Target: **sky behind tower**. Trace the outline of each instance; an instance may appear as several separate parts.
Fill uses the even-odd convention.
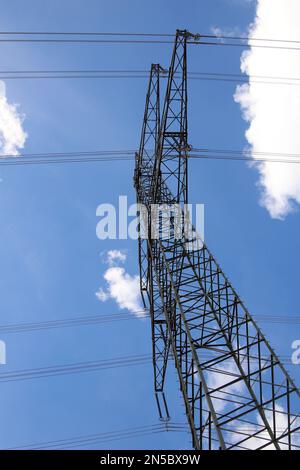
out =
[[[16,370],[137,356],[151,356],[151,331],[148,316],[139,315],[137,245],[133,240],[99,240],[96,235],[96,208],[102,203],[118,204],[120,194],[128,196],[129,203],[135,201],[133,182],[134,161],[0,167],[0,208],[2,219],[0,237],[2,324],[50,321],[77,317],[133,314],[131,320],[21,333],[0,333],[0,339],[6,342],[7,364],[0,366],[0,374]],[[205,240],[253,315],[291,316],[299,313],[298,291],[299,237],[299,171],[274,163],[255,165],[249,163],[191,159],[189,171],[190,202],[205,204]],[[86,151],[136,149],[139,144],[148,79],[3,79],[0,89],[0,141],[2,153],[79,152]],[[0,415],[0,444],[6,448],[159,424],[153,390],[153,376],[151,360],[122,367],[103,367],[91,372],[2,383]],[[0,31],[91,31],[173,33],[180,28],[196,33],[221,32],[247,34],[251,25],[251,34],[273,34],[267,19],[272,5],[276,3],[276,23],[280,17],[283,37],[300,38],[292,29],[292,14],[285,29],[279,3],[294,5],[297,0],[186,0],[184,9],[181,1],[97,0],[54,0],[50,2],[5,0],[2,5]],[[299,94],[296,86],[254,84],[249,87],[239,87],[233,82],[189,80],[189,141],[195,148],[240,149],[253,145],[254,151],[299,153],[299,140],[290,141],[290,123],[299,117]],[[152,62],[168,68],[173,44],[77,44],[1,43],[0,73],[9,70],[149,70]],[[262,70],[263,51],[242,55],[242,48],[190,46],[188,52],[188,69],[193,72],[239,74],[241,66],[248,75],[280,75],[276,58]],[[107,443],[89,443],[89,448],[177,449],[192,448],[189,433],[179,432],[154,433]],[[288,358],[292,355],[292,344],[300,335],[297,325],[269,323],[260,324],[277,353]],[[166,394],[173,423],[186,423],[175,370],[170,367]],[[287,53],[286,75],[299,75],[300,52]],[[291,375],[300,383],[299,366],[288,364]],[[284,177],[284,190],[279,186]]]

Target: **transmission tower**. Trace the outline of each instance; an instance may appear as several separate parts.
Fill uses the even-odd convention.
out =
[[[165,379],[168,362],[172,359],[176,367],[194,449],[256,449],[295,450],[300,448],[300,393],[284,367],[253,319],[212,254],[204,243],[200,243],[194,231],[182,229],[178,222],[188,218],[184,208],[188,201],[188,159],[189,151],[187,117],[187,44],[198,40],[200,35],[193,35],[185,30],[178,30],[176,34],[162,114],[160,112],[160,75],[167,73],[158,65],[152,65],[146,101],[140,148],[137,154],[134,180],[140,212],[139,263],[140,267],[141,291],[145,304],[149,306],[152,324],[154,383],[159,412],[161,419],[170,419],[164,392]],[[162,214],[165,210],[172,216],[168,236],[153,237],[153,224],[159,224],[159,235],[163,232]],[[174,211],[174,207],[180,207],[181,217]],[[157,206],[163,209],[157,216]]]

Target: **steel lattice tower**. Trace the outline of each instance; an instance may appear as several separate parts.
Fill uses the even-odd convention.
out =
[[[188,242],[194,242],[194,236],[183,232],[181,237],[175,236],[177,220],[173,213],[170,235],[166,238],[153,238],[150,233],[139,235],[139,255],[141,290],[145,303],[149,306],[152,323],[153,355],[155,390],[160,416],[169,418],[164,392],[164,385],[168,360],[174,359],[195,449],[270,449],[283,450],[300,449],[299,429],[300,393],[284,367],[258,327],[212,254],[204,243],[193,249],[188,248]],[[162,115],[160,115],[160,74],[166,72],[158,65],[152,65],[147,95],[140,148],[136,155],[135,184],[138,203],[143,204],[140,214],[141,222],[147,222],[149,233],[153,222],[152,204],[158,204],[165,208],[172,207],[176,204],[182,207],[188,202],[187,173],[189,146],[187,120],[187,43],[195,41],[200,37],[178,29],[176,35]]]

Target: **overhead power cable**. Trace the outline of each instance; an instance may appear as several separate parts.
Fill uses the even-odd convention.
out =
[[[157,33],[149,32],[151,33],[141,32],[110,32],[88,31],[0,31],[0,35],[17,36],[35,36],[37,35],[42,36],[46,35],[53,36],[98,36],[143,37],[170,37],[174,38],[174,33]],[[237,35],[215,34],[204,34],[200,33],[199,38],[216,39],[225,39],[243,41],[252,41],[280,43],[287,43],[300,44],[300,40],[287,39],[283,38],[265,38],[242,35],[238,36]]]
[[[74,374],[93,371],[104,370],[122,367],[127,367],[137,365],[145,365],[151,362],[152,357],[148,354],[141,355],[127,356],[105,360],[88,361],[68,364],[63,365],[49,366],[29,369],[17,370],[0,374],[0,382],[9,382],[19,380],[30,380],[38,378],[52,377],[56,376]]]
[[[15,70],[12,69],[8,70],[0,70],[0,74],[4,73],[7,74],[20,74],[24,73],[25,74],[39,74],[43,73],[48,74],[55,74],[53,73],[62,74],[74,73],[81,74],[149,74],[149,70],[143,70],[115,69],[64,69],[55,69],[49,70],[51,69],[39,70]]]
[[[187,427],[186,424],[169,422],[165,424],[158,424],[128,428],[120,431],[110,432],[104,432],[96,434],[85,435],[73,438],[49,441],[16,446],[7,448],[7,450],[23,450],[30,449],[34,450],[51,449],[68,449],[73,447],[77,447],[89,445],[100,444],[113,441],[147,436],[153,434],[181,432],[182,433],[187,431]],[[255,424],[250,428],[243,427],[241,433],[248,430],[252,431],[254,427],[259,429],[259,425]],[[285,427],[276,428],[278,432],[284,432],[286,428]],[[229,432],[235,430],[228,428]],[[267,432],[263,428],[261,432]],[[298,431],[293,431],[298,434]]]
[[[44,321],[40,322],[25,322],[6,324],[0,325],[0,334],[22,333],[36,331],[58,329],[56,328],[77,327],[95,325],[99,324],[100,325],[111,323],[134,320],[141,320],[150,318],[149,312],[142,310],[134,314],[130,313],[117,313],[102,315],[103,314],[82,316],[68,318]],[[263,323],[285,325],[283,324],[292,325],[300,324],[300,316],[292,315],[255,315],[255,319]]]
[[[238,43],[231,42],[201,41],[188,41],[188,44],[202,45],[211,46],[230,47],[249,48],[255,48],[273,50],[281,50],[296,51],[300,51],[300,47],[282,46],[277,46],[262,44],[258,44],[242,43],[244,42]],[[216,37],[216,39],[221,39],[217,37]]]
[[[34,35],[65,36],[118,36],[139,37],[137,36],[144,37],[174,37],[174,34],[170,33],[148,33],[142,32],[144,33],[134,32],[105,32],[93,31],[95,32],[79,31],[74,32],[68,31],[59,31],[55,32],[51,31],[44,31],[40,32],[36,31],[0,31],[0,35],[17,35],[15,36],[22,35]]]
[[[182,423],[175,423],[171,422],[166,424],[158,423],[151,425],[139,426],[128,428],[118,431],[96,433],[94,434],[83,435],[76,437],[49,441],[16,446],[8,448],[7,450],[26,449],[33,449],[35,450],[51,448],[68,448],[76,446],[82,446],[84,445],[102,443],[141,436],[141,437],[155,433],[176,432],[183,432],[187,430],[187,426]]]
[[[285,39],[275,38],[260,38],[249,36],[241,36],[229,35],[205,34],[201,35],[201,37],[211,39],[222,39],[226,40],[227,39],[231,40],[246,41],[270,42],[275,43],[287,43],[300,44],[300,39],[298,40]]]
[[[138,431],[130,433],[125,433],[117,435],[111,437],[101,438],[95,438],[88,440],[76,441],[73,443],[71,442],[62,446],[57,445],[53,446],[48,446],[49,449],[53,448],[67,449],[76,448],[86,446],[88,445],[103,444],[110,442],[114,442],[117,441],[142,437],[146,437],[157,434],[162,434],[167,432],[178,433],[187,433],[189,429],[185,428],[180,428],[169,426],[171,427],[167,430],[163,427],[147,431]],[[34,448],[34,450],[43,449],[43,447],[38,448]]]
[[[0,39],[0,43],[37,43],[44,44],[48,43],[49,44],[53,43],[56,44],[60,43],[73,44],[173,44],[173,41],[167,40],[157,39],[61,39],[63,38],[55,39],[40,39],[42,38],[36,39],[17,39]]]
[[[106,80],[113,79],[144,79],[148,78],[148,71],[133,71],[127,70],[121,71],[89,70],[71,70],[36,71],[38,70],[28,71],[14,71],[0,71],[0,79],[7,80],[48,79],[102,79]],[[291,86],[300,86],[300,78],[289,77],[255,76],[248,76],[241,74],[211,73],[205,72],[201,73],[197,72],[190,72],[188,75],[189,79],[193,81],[208,81],[228,83],[265,84]],[[167,74],[162,74],[162,78],[167,78]]]
[[[135,151],[131,150],[126,150],[122,151],[94,151],[88,152],[44,153],[28,154],[24,153],[17,156],[5,154],[0,157],[0,166],[28,165],[74,163],[103,162],[111,162],[130,161],[134,160]],[[214,160],[221,160],[276,163],[293,164],[300,164],[300,154],[269,152],[254,152],[238,150],[202,149],[192,148],[188,156],[193,159]]]
[[[106,157],[107,156],[124,156],[133,154],[137,151],[133,149],[117,150],[104,150],[84,151],[62,152],[51,152],[29,153],[21,153],[20,155],[10,154],[3,154],[0,158],[15,157],[21,157],[19,156],[30,158],[53,157],[55,158],[84,156],[102,156]]]
[[[173,44],[173,41],[168,40],[144,39],[63,39],[0,39],[0,43],[18,43],[53,44],[107,44],[121,44],[125,45],[132,44]],[[277,50],[281,50],[300,51],[300,47],[279,46],[263,45],[258,44],[251,45],[249,44],[226,42],[194,41],[187,41],[187,44],[201,45],[212,46],[219,46],[240,47],[244,48],[247,47],[256,48]]]
[[[23,322],[11,324],[0,325],[0,332],[3,334],[24,332],[45,330],[68,327],[93,325],[98,324],[103,324],[122,321],[149,318],[150,314],[142,310],[136,314],[122,313],[117,313],[106,315],[99,314],[97,315],[83,316],[39,322]]]
[[[99,74],[103,75],[110,74],[122,75],[125,74],[131,74],[146,75],[149,79],[149,70],[145,69],[72,69],[59,69],[32,70],[15,70],[11,69],[7,70],[0,70],[0,74],[73,74],[88,74],[86,75]],[[193,77],[191,76],[209,77],[213,76],[220,77],[237,78],[235,79],[248,78],[247,75],[239,73],[204,72],[192,71],[188,72],[188,76]],[[269,75],[252,75],[250,78],[262,80],[283,80],[300,81],[300,77],[279,76]],[[168,77],[168,70],[161,72],[161,77]]]
[[[300,160],[298,159],[270,158],[253,157],[243,156],[218,155],[213,155],[205,154],[199,155],[195,154],[191,154],[190,153],[189,158],[207,160],[223,160],[251,162],[277,163],[290,164],[299,164]]]
[[[23,165],[42,164],[65,163],[88,162],[92,162],[99,161],[103,162],[118,161],[124,161],[133,160],[135,151],[113,152],[96,152],[77,152],[55,153],[26,154],[14,155],[7,155],[7,154],[0,156],[0,165],[6,166]]]
[[[241,155],[252,156],[250,155],[258,156],[287,157],[291,157],[300,158],[300,154],[298,153],[279,152],[271,151],[254,151],[250,149],[237,149],[207,148],[202,148],[192,147],[191,151],[202,153],[222,154]]]
[[[89,361],[60,365],[48,366],[29,369],[16,370],[0,374],[0,383],[28,380],[74,374],[85,372],[93,372],[101,370],[108,370],[116,368],[150,364],[152,361],[152,356],[149,354],[139,354],[141,355],[127,356],[104,360]],[[206,359],[210,362],[213,362],[215,358],[213,351],[201,354],[202,360]],[[283,364],[293,364],[290,355],[283,355],[278,356]],[[258,358],[250,357],[246,354],[240,353],[241,361],[248,360],[251,362],[257,362]],[[267,362],[271,359],[262,357],[261,361],[267,360]]]
[[[139,43],[144,44],[148,43],[153,44],[172,44],[174,35],[169,33],[150,33],[106,32],[87,32],[81,31],[73,32],[63,31],[59,32],[17,31],[0,31],[0,42],[8,42],[53,43],[121,43],[126,44]],[[227,46],[250,47],[255,47],[292,50],[300,50],[300,49],[291,45],[296,45],[300,44],[300,40],[269,38],[259,38],[229,35],[203,34],[200,33],[187,42],[191,44]],[[290,46],[277,46],[272,44],[289,44]],[[109,39],[99,39],[99,37],[108,37]],[[88,39],[82,39],[82,37],[88,37]],[[227,41],[235,41],[233,42],[225,42]],[[119,39],[112,39],[114,37]]]
[[[22,43],[45,44],[119,44],[173,44],[173,40],[163,39],[129,39],[125,38],[119,39],[97,39],[95,38],[89,39],[71,38],[73,39],[59,38],[17,38],[13,38],[9,37],[9,38],[0,39],[0,43],[4,44],[13,43]],[[246,47],[279,50],[299,51],[300,47],[282,46],[275,46],[267,44],[251,44],[249,41],[254,40],[250,38],[246,44],[246,38],[241,42],[219,42],[219,40],[223,38],[216,36],[214,41],[207,41],[203,35],[204,41],[199,39],[187,41],[187,44],[203,45],[210,46],[219,46],[240,47],[244,48]]]

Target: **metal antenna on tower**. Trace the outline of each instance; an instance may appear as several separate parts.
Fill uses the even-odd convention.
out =
[[[188,154],[189,148],[187,118],[187,42],[196,41],[200,38],[184,30],[177,30],[162,115],[160,119],[159,75],[162,70],[159,65],[152,65],[146,102],[140,149],[136,156],[135,183],[138,202],[141,206],[140,215],[141,227],[139,243],[139,258],[142,295],[151,312],[155,389],[160,417],[168,420],[169,414],[164,393],[164,386],[168,361],[172,358],[175,364],[195,449],[270,449],[283,450],[300,449],[299,430],[300,394],[297,388],[212,254],[203,242],[196,246],[197,238],[193,230],[187,232],[178,227],[179,221],[187,218],[184,207],[188,200]],[[168,237],[152,237],[153,225],[158,223],[161,231],[162,216],[152,209],[156,204],[171,214],[171,222]],[[174,215],[174,205],[180,208],[181,217]]]

